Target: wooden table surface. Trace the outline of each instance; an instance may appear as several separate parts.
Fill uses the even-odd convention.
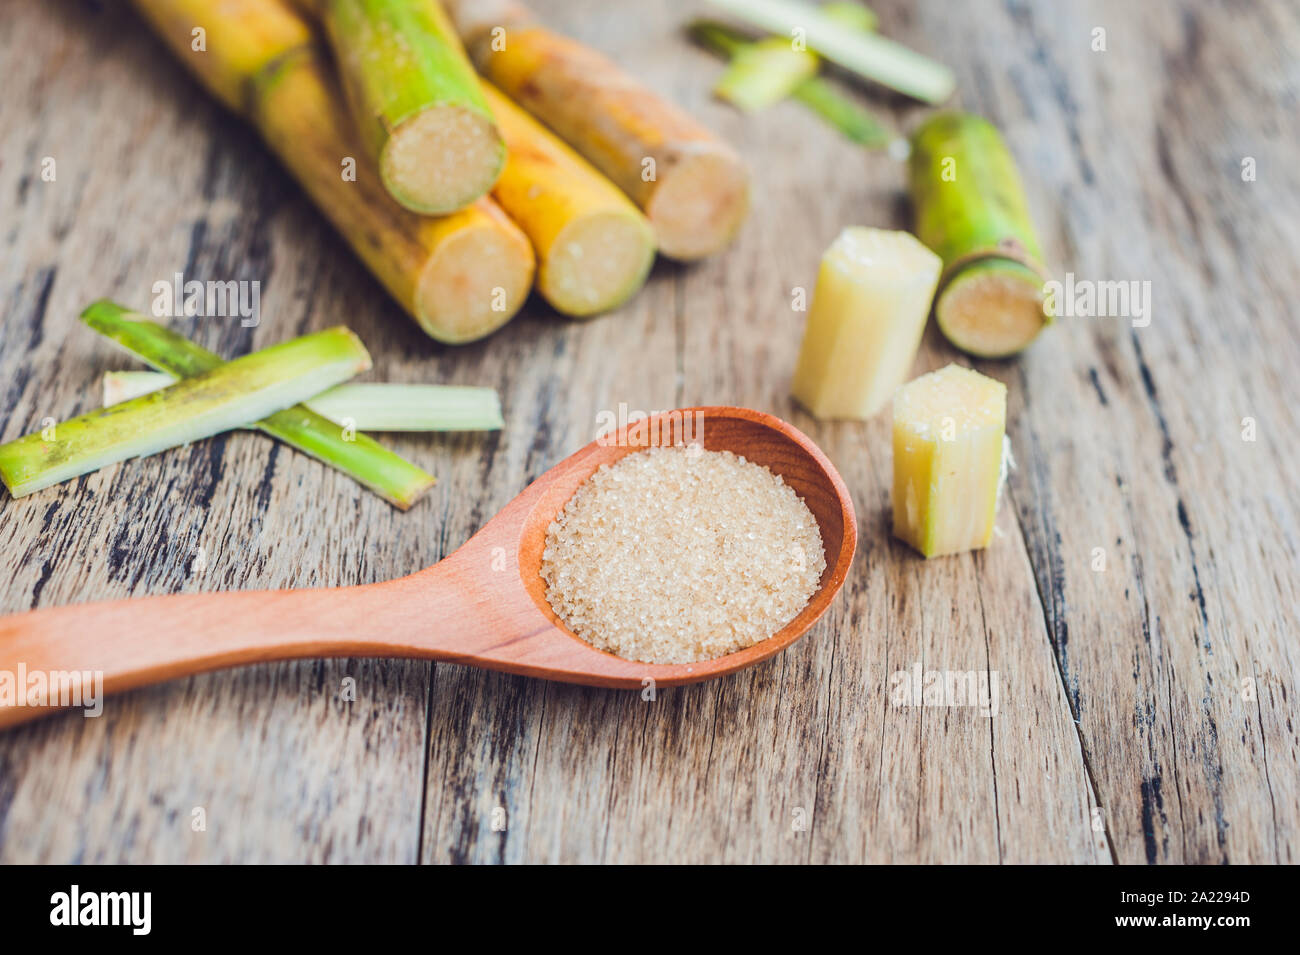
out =
[[[396,577],[441,559],[542,471],[596,435],[601,411],[720,403],[751,406],[787,417],[822,445],[852,489],[860,520],[860,551],[843,595],[808,637],[766,664],[718,682],[642,695],[553,684],[422,662],[328,659],[221,672],[111,698],[99,720],[66,713],[0,734],[0,861],[865,862],[1293,863],[1300,852],[1300,731],[1292,715],[1298,693],[1300,380],[1300,168],[1295,161],[1300,16],[1282,3],[877,2],[884,32],[954,66],[961,104],[997,121],[1018,158],[1048,259],[1063,278],[1150,282],[1149,324],[1122,318],[1064,319],[1017,361],[973,363],[1009,386],[1009,429],[1017,464],[989,551],[926,563],[889,536],[890,422],[817,424],[787,396],[803,322],[791,290],[811,287],[820,253],[845,224],[907,227],[901,165],[882,153],[864,154],[792,103],[747,120],[708,96],[720,64],[681,38],[692,4],[536,0],[552,24],[603,49],[726,135],[751,161],[755,210],[733,249],[693,268],[661,261],[644,291],[618,313],[588,323],[564,320],[535,303],[492,339],[456,349],[431,344],[383,293],[248,129],[216,107],[121,2],[6,3],[0,56],[0,440],[95,407],[101,373],[131,362],[76,321],[87,302],[105,296],[145,309],[160,278],[260,280],[263,323],[250,330],[229,319],[178,320],[175,326],[227,357],[340,322],[355,328],[376,358],[372,379],[496,385],[507,422],[500,434],[386,438],[440,478],[429,498],[404,515],[325,467],[256,433],[237,433],[108,469],[18,501],[0,498],[0,612],[137,594],[344,585]],[[999,709],[895,705],[891,681],[921,671],[993,671]],[[924,111],[859,87],[857,94],[907,129]],[[963,359],[930,330],[916,373]]]

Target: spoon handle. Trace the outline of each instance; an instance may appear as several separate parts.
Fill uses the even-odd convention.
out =
[[[164,680],[229,666],[305,657],[350,656],[425,656],[402,639],[405,619],[415,611],[404,599],[400,581],[342,588],[185,594],[56,607],[0,618],[0,728],[39,717],[59,706],[80,706],[91,712],[104,695]]]

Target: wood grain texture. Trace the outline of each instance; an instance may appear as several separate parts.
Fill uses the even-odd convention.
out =
[[[1300,524],[1292,477],[1300,468],[1300,342],[1289,310],[1300,286],[1300,172],[1294,163],[1300,15],[1271,3],[877,3],[882,31],[954,66],[961,104],[995,120],[1017,156],[1049,264],[1082,280],[1149,280],[1152,320],[1064,319],[1017,361],[975,363],[1010,387],[1009,431],[1018,462],[991,550],[925,563],[888,535],[888,422],[817,424],[786,396],[804,317],[791,309],[792,288],[810,288],[820,253],[844,224],[907,225],[901,165],[851,147],[792,103],[746,120],[707,96],[719,64],[680,37],[695,4],[535,0],[548,23],[597,46],[735,143],[753,171],[754,214],[729,253],[688,268],[661,261],[644,292],[612,317],[571,323],[534,302],[502,334],[455,350],[430,344],[392,304],[253,136],[202,94],[122,4],[64,1],[10,10],[0,44],[8,95],[0,99],[0,441],[93,406],[101,372],[128,363],[75,321],[84,304],[103,295],[145,307],[153,282],[173,275],[261,280],[263,325],[184,319],[176,326],[225,356],[344,321],[376,358],[373,379],[494,385],[502,391],[507,426],[499,435],[395,436],[385,441],[440,477],[429,498],[404,516],[325,467],[255,434],[239,433],[101,472],[23,500],[0,499],[0,613],[130,595],[366,583],[402,576],[453,551],[536,476],[597,435],[600,411],[735,403],[785,416],[817,441],[849,483],[859,518],[859,553],[842,596],[804,640],[765,664],[716,682],[643,694],[568,686],[439,664],[391,660],[299,661],[210,674],[117,696],[98,720],[66,714],[0,734],[0,861],[170,861],[1295,862],[1300,854],[1300,740],[1293,715],[1300,661]],[[891,679],[917,665],[925,670],[998,672],[999,709],[892,705]],[[875,93],[863,97],[905,129],[921,112]],[[917,373],[958,358],[931,330]],[[45,156],[57,160],[57,180],[41,181]],[[1094,28],[1106,28],[1107,51],[1091,50]]]

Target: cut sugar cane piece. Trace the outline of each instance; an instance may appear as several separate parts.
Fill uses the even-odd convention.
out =
[[[851,141],[870,148],[882,148],[888,145],[894,138],[883,124],[871,114],[837,91],[827,81],[814,76],[797,87],[793,94],[794,98],[823,118]]]
[[[252,122],[333,225],[394,298],[432,338],[448,343],[466,342],[488,335],[518,313],[531,287],[535,263],[529,241],[491,200],[484,198],[457,213],[436,220],[411,213],[390,197],[368,159],[329,71],[313,47],[309,25],[280,0],[134,0],[168,46],[213,93]],[[206,40],[204,51],[193,50],[193,31],[202,26]]]
[[[816,75],[800,82],[789,95],[820,116],[851,141],[872,148],[882,148],[891,141],[892,136],[880,121],[834,88],[831,84]],[[750,41],[729,27],[708,20],[698,20],[691,25],[690,33],[697,42],[729,58],[735,57],[750,45]]]
[[[309,408],[334,421],[352,420],[356,427],[379,431],[461,431],[500,430],[504,424],[498,395],[495,389],[487,387],[378,383],[356,383],[335,387],[306,402]]]
[[[653,226],[659,251],[674,259],[693,260],[717,253],[734,239],[748,211],[748,172],[736,152],[685,112],[627,74],[607,57],[539,25],[527,9],[511,0],[451,0],[445,5],[481,73],[515,102],[533,114],[606,175],[645,212]]]
[[[341,382],[370,367],[370,357],[352,331],[340,326],[263,349],[139,398],[69,420],[0,446],[0,478],[16,498],[126,459],[149,455],[255,422]]]
[[[716,94],[746,112],[758,112],[790,96],[796,96],[837,125],[841,125],[839,116],[827,116],[826,108],[835,101],[826,95],[830,88],[821,83],[812,83],[812,91],[801,88],[813,78],[820,65],[818,56],[790,37],[771,37],[752,43],[741,43],[730,50],[731,63],[713,89]],[[875,29],[876,17],[872,10],[852,2],[836,2],[822,5],[818,12],[849,30],[869,32]]]
[[[433,476],[388,450],[363,433],[346,434],[334,423],[300,404],[248,424],[347,475],[404,511],[436,482]],[[81,317],[86,324],[158,370],[154,372],[115,373],[119,376],[151,376],[164,379],[163,388],[174,381],[210,371],[224,364],[221,358],[173,331],[109,301],[99,301],[86,308]],[[134,377],[125,385],[136,388],[139,378]],[[107,374],[105,406],[114,403],[107,400]]]
[[[899,389],[893,400],[893,433],[894,473],[892,495],[894,533],[928,558],[987,547],[992,537],[1003,471],[1006,404],[1006,385],[966,368],[951,364],[943,369],[921,376]]]
[[[350,423],[354,428],[372,431],[450,431],[499,430],[503,425],[499,396],[494,388],[479,387],[383,383],[349,383],[332,388],[304,402],[305,407],[337,424]],[[103,405],[107,407],[166,387],[177,380],[165,373],[146,371],[105,372],[103,383]]]
[[[953,346],[981,357],[1006,357],[1024,349],[1050,320],[1043,293],[1047,278],[1015,163],[996,128],[982,117],[949,111],[931,117],[912,134],[908,184],[915,209],[917,235],[943,258],[945,270],[935,308],[936,322]]]
[[[816,6],[796,0],[708,0],[711,4],[746,22],[783,37],[802,35],[811,49],[848,70],[924,102],[936,105],[949,98],[955,86],[954,74],[945,66],[890,40],[868,31],[848,28],[835,16],[829,16]]]
[[[438,218],[420,216],[399,206],[387,193],[369,163],[355,163],[355,182],[341,179],[342,162],[358,153],[337,93],[317,55],[308,52],[290,57],[261,81],[255,120],[271,147],[380,280],[432,338],[454,345],[483,337],[506,323],[523,305],[534,277],[535,261],[529,240],[493,201],[484,198],[455,213]]]
[[[759,112],[790,96],[800,84],[814,75],[818,67],[817,59],[805,50],[793,48],[790,41],[781,38],[771,37],[745,46],[736,53],[727,69],[714,87],[715,94],[746,112]]]
[[[488,83],[484,84],[486,95],[508,145],[507,165],[493,191],[493,196],[532,241],[538,260],[537,289],[555,309],[570,316],[590,316],[619,306],[642,287],[654,259],[654,233],[645,217],[619,190],[586,161]]]
[[[909,233],[858,227],[845,228],[823,256],[792,386],[794,397],[818,418],[866,419],[877,413],[908,375],[917,352],[941,269],[940,259]]]
[[[436,0],[319,0],[316,7],[326,28],[352,112],[389,193],[405,207],[428,215],[454,212],[487,193],[503,168],[506,149],[456,31]]]

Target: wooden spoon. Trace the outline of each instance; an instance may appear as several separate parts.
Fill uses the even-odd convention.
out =
[[[224,667],[297,658],[413,656],[574,683],[625,688],[678,685],[722,676],[769,658],[801,637],[824,613],[846,578],[855,552],[856,518],[847,488],[829,460],[803,433],[773,416],[743,408],[709,407],[662,413],[596,440],[543,474],[460,548],[433,566],[397,580],[343,588],[182,594],[44,609],[0,619],[0,676],[64,671],[102,672],[104,694]],[[801,613],[775,635],[740,652],[692,664],[647,664],[624,659],[596,649],[567,630],[547,603],[540,567],[547,528],[576,490],[597,468],[652,444],[674,443],[674,428],[684,424],[688,440],[700,440],[708,450],[729,450],[776,472],[802,497],[820,525],[827,565],[818,590]],[[0,693],[0,728],[50,713],[54,706],[14,705]]]

